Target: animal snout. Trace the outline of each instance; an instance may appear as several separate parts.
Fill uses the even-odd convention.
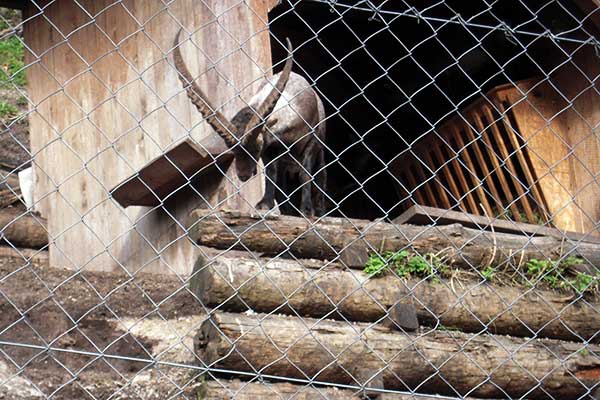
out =
[[[247,170],[242,171],[238,171],[238,178],[243,182],[247,181],[248,180],[256,174],[256,168],[254,169],[249,171]]]
[[[251,174],[240,174],[242,175],[238,175],[239,179],[243,182],[247,181],[249,179],[254,175]]]

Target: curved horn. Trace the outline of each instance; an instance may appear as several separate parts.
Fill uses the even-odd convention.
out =
[[[239,141],[231,133],[237,131],[232,123],[220,112],[215,109],[199,86],[194,80],[186,66],[180,51],[180,45],[179,38],[182,30],[181,27],[174,41],[174,49],[173,54],[175,67],[178,72],[179,78],[183,85],[188,97],[200,113],[221,137],[230,148],[236,145]]]
[[[254,140],[261,131],[268,116],[271,114],[283,92],[288,81],[291,72],[293,61],[291,41],[287,38],[286,38],[288,50],[288,58],[276,84],[269,94],[258,108],[246,126],[247,128],[252,130],[245,138],[244,142]]]

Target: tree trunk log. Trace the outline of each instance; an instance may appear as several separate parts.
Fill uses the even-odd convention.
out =
[[[0,208],[6,207],[14,203],[19,200],[20,194],[20,189],[18,177],[16,173],[9,173],[9,171],[5,171],[0,168]]]
[[[371,279],[364,273],[343,268],[338,264],[331,264],[324,267],[322,262],[302,260],[277,260],[219,257],[208,263],[199,257],[190,286],[204,304],[226,310],[242,312],[249,308],[259,312],[277,312],[289,314],[375,322],[386,318],[388,309],[399,302],[409,302],[415,305],[420,324],[434,327],[440,324],[447,327],[456,327],[467,332],[480,332],[486,330],[494,333],[528,337],[535,336],[579,341],[595,339],[600,327],[600,303],[594,298],[574,302],[573,298],[557,291],[520,287],[499,287],[480,282],[435,282],[416,280],[405,281],[391,274]]]
[[[196,393],[198,397],[204,400],[224,400],[228,399],[243,400],[254,400],[258,399],[271,400],[359,400],[364,399],[359,390],[341,389],[330,387],[309,386],[301,384],[266,382],[259,383],[253,382],[246,382],[238,380],[227,380],[221,379],[217,381],[206,381],[197,389]],[[369,392],[379,400],[433,400],[431,396],[410,395],[391,393],[387,393]]]
[[[420,392],[483,397],[524,397],[532,399],[575,399],[586,395],[600,380],[600,369],[599,346],[588,345],[584,354],[581,344],[538,339],[533,341],[502,336],[471,335],[454,332],[433,331],[425,335],[410,335],[363,323],[353,323],[259,314],[252,315],[217,313],[202,324],[195,341],[196,353],[209,367],[287,377],[350,385],[365,384],[379,380],[385,389],[416,390]]]
[[[441,226],[430,226],[396,225],[379,221],[354,220],[338,218],[323,218],[313,222],[301,217],[283,216],[262,218],[233,212],[217,212],[206,210],[195,210],[191,216],[189,234],[192,239],[199,244],[222,249],[250,250],[270,255],[290,253],[296,257],[338,260],[350,267],[363,267],[370,253],[378,251],[410,249],[421,254],[443,252],[451,264],[469,268],[474,267],[520,265],[532,258],[557,260],[566,255],[579,255],[596,268],[600,268],[600,244],[577,242],[542,236],[532,237],[475,230],[457,224]]]
[[[16,208],[5,208],[0,210],[0,240],[3,240],[11,245],[16,247],[37,248],[42,248],[48,244],[48,232],[45,227],[46,221],[40,217]]]

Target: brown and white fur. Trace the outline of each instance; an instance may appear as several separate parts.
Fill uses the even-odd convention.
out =
[[[306,217],[319,216],[324,213],[324,203],[322,194],[325,190],[326,178],[323,143],[325,139],[325,113],[322,101],[304,77],[290,71],[293,63],[291,45],[288,39],[288,58],[282,71],[266,82],[244,107],[230,120],[223,116],[212,104],[208,98],[193,79],[184,62],[179,48],[181,29],[174,40],[174,63],[182,83],[189,98],[206,120],[223,139],[235,156],[236,173],[241,181],[246,181],[256,174],[258,160],[262,159],[266,167],[266,189],[263,198],[257,203],[256,209],[267,210],[275,207],[276,185],[285,192],[286,176],[297,175],[302,188],[300,210]]]

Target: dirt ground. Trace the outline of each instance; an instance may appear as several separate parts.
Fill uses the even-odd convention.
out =
[[[27,250],[16,251],[0,247],[0,341],[4,342],[0,349],[0,399],[27,399],[31,398],[80,399],[128,398],[163,399],[184,390],[186,398],[194,398],[196,371],[188,368],[151,364],[153,360],[194,366],[193,334],[205,318],[205,312],[181,280],[176,277],[141,274],[133,278],[124,273],[102,273],[49,268],[46,253]],[[5,342],[45,347],[50,346],[54,351],[47,352],[38,348],[10,345]],[[102,353],[109,356],[101,359],[95,355]]]

